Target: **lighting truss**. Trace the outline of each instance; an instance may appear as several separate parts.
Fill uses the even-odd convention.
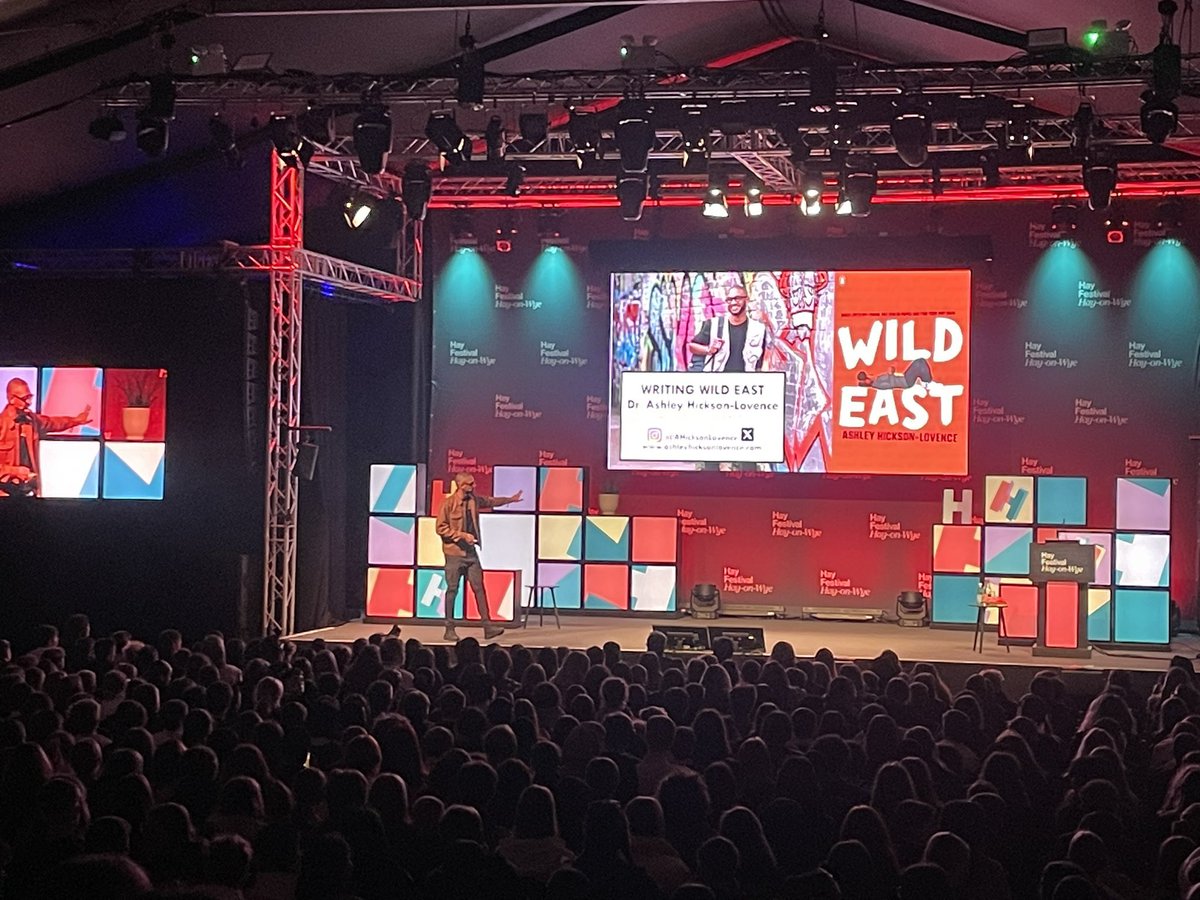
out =
[[[738,154],[753,153],[768,156],[791,156],[791,149],[784,137],[772,128],[752,128],[740,134],[713,133],[710,137],[710,159],[738,159]],[[978,151],[1004,146],[1006,121],[997,120],[986,123],[981,131],[964,132],[952,121],[934,122],[930,140],[931,152]],[[1071,147],[1073,118],[1064,116],[1045,116],[1030,122],[1031,144],[1036,149]],[[1149,145],[1140,130],[1139,117],[1132,115],[1104,116],[1103,128],[1094,141],[1095,145]],[[552,133],[538,148],[525,153],[510,152],[507,158],[535,161],[565,161],[574,163],[576,158],[566,131]],[[887,123],[858,125],[854,130],[854,151],[880,154],[896,152]],[[683,138],[678,131],[659,130],[651,154],[652,159],[681,159],[685,150]],[[1181,113],[1179,130],[1172,136],[1171,146],[1200,146],[1200,113]],[[828,125],[815,125],[805,129],[812,157],[829,157],[832,149],[833,131]],[[433,157],[429,142],[414,138],[407,144],[410,155]],[[605,158],[617,160],[614,148],[605,154]]]
[[[1089,90],[1103,87],[1142,86],[1154,75],[1151,55],[1083,61],[1008,61],[915,66],[840,66],[838,73],[839,97],[896,96],[918,83],[924,94],[971,93],[1002,91],[1008,95],[1024,90]],[[487,76],[485,92],[491,103],[546,103],[550,97],[572,98],[583,104],[599,99],[624,96],[628,88],[636,86],[646,100],[741,98],[800,98],[809,96],[809,74],[803,70],[693,69],[634,74],[628,71],[545,71],[537,73]],[[259,104],[266,100],[321,104],[358,103],[367,87],[377,89],[380,102],[392,106],[412,104],[430,107],[454,96],[457,82],[455,77],[414,78],[402,75],[263,75],[248,73],[242,77],[218,76],[175,79],[177,106],[248,103]],[[148,98],[148,80],[137,77],[107,87],[110,106],[138,106]],[[1200,54],[1184,54],[1183,93],[1200,85],[1200,76],[1186,64],[1200,59]]]
[[[838,74],[839,102],[899,95],[919,84],[923,95],[971,95],[1003,100],[1022,99],[1026,106],[1020,113],[1031,153],[1071,147],[1074,120],[1028,104],[1030,94],[1058,90],[1091,92],[1108,87],[1142,87],[1153,78],[1153,60],[1148,56],[1085,61],[1020,61],[909,66],[842,66]],[[697,69],[679,72],[574,71],[488,76],[489,115],[516,121],[522,112],[558,103],[606,109],[632,89],[658,105],[735,99],[768,106],[809,96],[809,73],[799,70]],[[367,85],[378,91],[379,100],[393,108],[395,159],[436,159],[439,153],[423,132],[428,108],[440,108],[455,91],[455,78],[364,75],[335,76],[249,73],[235,78],[227,75],[176,79],[176,105],[213,107],[270,102],[277,108],[357,103]],[[551,116],[547,138],[522,152],[510,146],[505,159],[522,163],[527,169],[524,201],[539,194],[538,184],[565,178],[590,194],[594,182],[610,189],[619,158],[609,122],[598,158],[580,171],[578,154],[569,137],[566,117]],[[717,129],[708,134],[709,159],[736,163],[762,180],[770,195],[791,195],[799,190],[799,175],[792,161],[793,148],[774,127],[764,126],[729,134]],[[308,173],[383,197],[399,195],[403,181],[394,172],[368,173],[359,165],[350,134],[340,134],[316,148]],[[975,153],[1008,147],[1011,130],[1007,109],[994,107],[981,128],[963,131],[949,113],[934,114],[929,141],[930,154]],[[443,195],[470,195],[480,184],[502,196],[505,179],[482,161],[465,164],[434,178],[434,203]],[[1096,146],[1140,148],[1131,154],[1135,163],[1141,148],[1149,148],[1137,110],[1103,117],[1094,141]],[[837,119],[851,122],[852,152],[885,155],[896,153],[888,122],[857,119],[853,112]],[[834,147],[833,116],[802,123],[808,153],[818,166],[833,168],[844,147]],[[648,156],[660,177],[681,169],[687,148],[680,132],[660,125]],[[1184,111],[1164,153],[1172,158],[1189,151],[1197,160],[1186,164],[1200,169],[1200,111]],[[108,107],[141,107],[149,94],[148,80],[135,77],[103,89]],[[1200,53],[1184,57],[1183,92],[1200,94],[1200,72],[1189,63],[1200,62]],[[467,118],[464,127],[470,135],[483,132]],[[1041,184],[1057,183],[1058,176],[1044,175]],[[941,157],[943,173],[956,161]],[[1005,165],[1005,179],[1011,184],[1013,169]],[[1127,159],[1121,158],[1123,183]],[[864,108],[879,100],[863,100]],[[1077,177],[1077,166],[1066,167]]]
[[[533,176],[527,176],[520,199],[503,196],[504,176],[485,176],[435,180],[431,204],[432,208],[450,208],[463,205],[538,208],[546,206],[615,206],[610,181],[576,176]],[[980,167],[942,169],[939,176],[943,192],[937,199],[944,201],[994,199],[1032,199],[1084,195],[1077,166],[1031,166],[1005,168],[1003,186],[989,189]],[[1123,197],[1157,196],[1164,192],[1192,195],[1200,194],[1200,166],[1190,162],[1129,163],[1121,165],[1118,192]],[[932,200],[930,173],[903,168],[880,170],[876,202],[918,202]],[[699,202],[708,184],[704,174],[685,174],[659,178],[659,193],[664,205]],[[779,163],[781,158],[771,157],[770,162]],[[777,191],[774,202],[781,202]]]
[[[39,249],[0,251],[0,271],[7,277],[22,275],[33,277],[49,275],[127,278],[132,274],[168,278],[236,273],[251,276],[265,276],[271,271],[271,248],[267,245],[226,244],[188,248]],[[420,292],[420,283],[411,278],[382,271],[309,251],[299,250],[297,254],[303,278],[326,293],[335,292],[349,299],[382,304],[417,302]]]
[[[762,179],[769,192],[789,193],[799,190],[799,173],[791,161],[792,151],[784,137],[772,128],[752,128],[740,134],[713,133],[710,137],[710,160],[734,161]],[[310,164],[309,174],[366,190],[380,197],[399,194],[403,182],[395,173],[367,174],[357,162],[348,136],[338,136],[328,145],[319,145]],[[579,171],[577,155],[564,128],[549,133],[545,141],[526,152],[509,151],[506,158],[523,162],[528,168],[526,192],[539,174],[553,175],[556,163],[559,175],[581,181],[611,182],[614,173],[605,170]],[[1005,146],[1006,121],[996,120],[985,123],[983,130],[964,132],[953,121],[935,121],[930,138],[931,153],[966,152],[977,153]],[[1036,151],[1071,147],[1073,119],[1064,115],[1029,121],[1031,145]],[[1137,115],[1106,116],[1096,146],[1147,146]],[[894,145],[887,124],[868,124],[856,129],[854,152],[878,155],[894,154]],[[681,164],[686,147],[679,131],[658,131],[649,159]],[[1181,114],[1179,126],[1171,141],[1171,148],[1200,150],[1200,112]],[[397,158],[436,158],[436,149],[421,133],[397,135]],[[827,126],[816,126],[807,130],[811,159],[829,161],[833,150],[833,131]],[[435,196],[444,183],[471,180],[487,165],[483,163],[473,171],[469,165],[454,175],[434,179]],[[617,153],[614,147],[601,156],[616,165]],[[503,177],[496,192],[503,193]]]

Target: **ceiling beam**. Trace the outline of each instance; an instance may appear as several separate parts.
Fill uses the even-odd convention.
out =
[[[113,51],[144,40],[162,29],[180,25],[201,18],[201,14],[182,8],[178,8],[149,16],[127,28],[67,46],[15,66],[0,71],[0,91],[7,90],[86,62]]]
[[[370,13],[416,11],[456,11],[512,9],[584,8],[590,4],[581,2],[573,3],[562,0],[322,0],[318,7],[305,0],[213,0],[208,10],[210,15],[227,16],[325,15],[340,13]],[[744,0],[655,0],[656,4],[719,3],[744,2]],[[640,6],[645,0],[608,0],[607,5]]]
[[[480,46],[477,51],[484,64],[490,63],[533,48],[550,41],[565,37],[583,29],[637,8],[641,4],[605,3],[577,10],[554,20],[528,29],[506,38]],[[418,78],[452,74],[458,61],[457,57],[423,69],[418,74]]]
[[[852,0],[858,5],[874,9],[1006,46],[1026,49],[1026,33],[999,26],[906,0]]]

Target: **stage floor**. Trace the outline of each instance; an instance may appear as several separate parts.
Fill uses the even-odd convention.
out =
[[[819,649],[826,646],[840,659],[869,661],[885,649],[892,649],[905,661],[926,661],[971,667],[974,671],[981,666],[1026,667],[1034,671],[1047,668],[1099,672],[1115,668],[1149,673],[1163,671],[1174,654],[1195,658],[1200,652],[1200,635],[1179,634],[1167,652],[1093,651],[1090,659],[1057,658],[1052,656],[1034,656],[1030,648],[997,646],[995,632],[987,632],[983,653],[972,651],[973,630],[933,628],[903,628],[891,623],[826,621],[748,617],[720,617],[715,620],[634,618],[599,616],[564,616],[559,630],[550,617],[542,627],[510,628],[495,642],[504,645],[587,647],[615,639],[627,653],[644,650],[646,637],[655,625],[726,627],[730,628],[763,627],[767,652],[776,641],[789,640],[799,656],[810,657]],[[350,643],[358,638],[388,631],[388,625],[353,622],[288,636],[290,640],[302,642],[320,638],[330,642]],[[429,645],[442,644],[443,627],[439,623],[411,620],[402,623],[402,637],[414,637]],[[458,635],[482,638],[481,628],[459,625]]]

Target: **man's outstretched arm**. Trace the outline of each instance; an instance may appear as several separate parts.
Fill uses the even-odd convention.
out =
[[[488,509],[510,504],[521,500],[523,496],[523,491],[519,490],[513,495],[501,497],[493,497],[481,495],[476,495],[476,500],[481,509]]]
[[[91,406],[87,405],[82,412],[74,416],[55,416],[35,415],[38,429],[40,433],[56,433],[68,430],[77,426],[88,424],[91,420]]]

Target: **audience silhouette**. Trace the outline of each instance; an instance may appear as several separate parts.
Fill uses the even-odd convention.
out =
[[[483,646],[468,637],[451,649],[379,634],[344,646],[317,640],[302,647],[271,636],[246,643],[211,633],[190,644],[172,629],[147,640],[122,632],[94,638],[87,616],[73,615],[60,628],[42,626],[28,643],[0,642],[0,898],[196,898],[200,900],[442,900],[840,900],[1049,900],[1200,897],[1200,688],[1190,660],[1177,657],[1142,695],[1128,672],[1113,671],[1083,696],[1053,670],[1037,672],[1023,695],[1010,694],[1001,671],[984,668],[952,690],[932,663],[904,664],[892,651],[859,663],[837,660],[827,648],[806,659],[782,642],[765,658],[738,659],[730,644],[708,656],[672,657],[658,632],[636,653],[610,643],[582,649]]]

